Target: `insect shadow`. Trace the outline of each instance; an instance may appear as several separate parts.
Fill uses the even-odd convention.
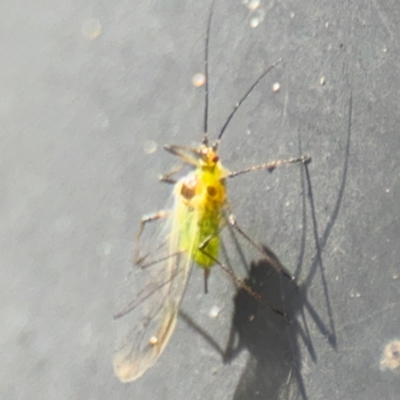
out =
[[[287,281],[277,272],[276,263],[280,263],[279,258],[266,246],[262,246],[267,257],[252,262],[246,282],[253,290],[264,296],[275,306],[286,311],[286,318],[281,317],[268,308],[263,307],[243,290],[238,290],[235,299],[235,311],[233,317],[231,339],[235,334],[239,338],[235,350],[229,343],[225,355],[225,361],[231,359],[243,348],[247,348],[251,355],[250,359],[237,386],[234,399],[291,399],[300,398],[304,400],[308,399],[302,376],[302,359],[300,347],[302,341],[315,365],[319,362],[312,341],[305,316],[307,311],[320,333],[325,337],[333,350],[337,351],[337,338],[328,286],[325,276],[322,254],[338,216],[345,190],[348,168],[352,119],[352,94],[350,89],[349,102],[347,136],[341,182],[333,211],[319,240],[319,236],[310,175],[308,165],[304,165],[303,193],[307,193],[309,199],[316,254],[306,278],[297,284],[303,265],[303,258],[305,242],[306,217],[305,196],[303,196],[303,238],[295,274],[296,281]],[[308,289],[318,270],[320,274],[328,323],[326,325],[307,297]]]
[[[301,311],[303,304],[299,295],[301,290],[294,281],[289,281],[276,272],[275,266],[281,263],[271,249],[264,245],[265,257],[251,263],[248,277],[245,281],[250,287],[277,307],[285,311],[286,317],[280,316],[267,307],[261,307],[260,304],[242,290],[238,291],[235,297],[235,310],[232,323],[230,339],[224,358],[225,362],[232,360],[244,347],[252,354],[237,386],[234,399],[266,398],[271,399],[292,398],[291,393],[295,393],[298,389],[305,394],[304,386],[300,371],[301,357],[296,338],[300,334],[303,338],[307,348],[312,352],[313,350],[311,340],[303,331],[295,318]],[[235,335],[238,339],[236,345],[233,344]]]
[[[236,388],[234,399],[291,399],[295,393],[300,392],[303,399],[307,398],[301,374],[301,356],[298,343],[298,336],[302,338],[313,359],[315,359],[314,350],[308,332],[301,327],[296,318],[302,311],[304,304],[302,293],[302,288],[298,286],[295,280],[289,280],[280,273],[278,268],[284,268],[275,254],[268,247],[263,245],[265,256],[256,261],[252,261],[248,267],[248,276],[243,282],[253,291],[261,296],[276,309],[283,310],[285,315],[281,315],[249,294],[249,291],[239,288],[234,299],[234,310],[228,342],[224,349],[202,328],[197,325],[184,311],[180,310],[180,316],[188,325],[202,336],[221,356],[225,364],[231,362],[244,348],[250,353],[250,357]]]
[[[313,197],[309,166],[305,164],[302,177],[303,201],[303,238],[300,248],[294,280],[287,279],[279,272],[286,269],[272,250],[264,244],[263,248],[265,256],[258,260],[251,262],[245,284],[255,292],[265,298],[267,303],[285,312],[285,316],[281,316],[270,307],[263,305],[246,290],[239,287],[234,300],[235,309],[232,320],[230,336],[226,348],[222,349],[211,336],[201,328],[187,315],[181,310],[180,317],[203,337],[214,349],[219,352],[226,363],[231,362],[244,348],[249,351],[250,357],[236,388],[234,400],[265,399],[308,399],[302,375],[302,357],[300,349],[302,342],[314,363],[318,363],[318,356],[315,351],[305,316],[307,311],[320,333],[325,337],[333,350],[337,351],[337,337],[327,282],[325,276],[322,254],[338,216],[345,190],[348,168],[352,118],[352,94],[350,89],[349,100],[347,138],[341,182],[333,211],[320,239]],[[316,253],[306,278],[299,281],[303,266],[307,217],[306,212],[306,195],[309,200]],[[328,322],[324,323],[322,318],[313,307],[307,296],[308,289],[318,270],[321,278]],[[236,249],[241,254],[240,244],[235,240]],[[241,256],[242,262],[246,268],[244,256]]]
[[[298,343],[298,336],[302,338],[313,359],[315,359],[314,351],[311,340],[307,331],[303,329],[296,319],[301,312],[304,305],[302,294],[302,288],[298,286],[295,280],[289,280],[280,273],[278,268],[284,268],[275,254],[268,247],[263,245],[265,256],[256,261],[252,261],[248,267],[248,276],[243,282],[252,290],[264,298],[267,304],[271,304],[275,308],[284,311],[285,315],[280,315],[270,307],[262,304],[246,290],[239,288],[234,299],[234,310],[228,342],[224,349],[202,328],[197,325],[184,311],[180,311],[180,316],[188,325],[202,336],[221,356],[225,364],[230,362],[245,348],[250,353],[250,357],[236,388],[234,399],[292,399],[294,394],[300,392],[303,399],[307,398],[301,374],[301,356]]]

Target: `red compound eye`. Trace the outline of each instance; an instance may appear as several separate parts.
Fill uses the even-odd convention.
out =
[[[219,156],[217,155],[215,155],[212,159],[213,162],[216,163],[219,161]]]

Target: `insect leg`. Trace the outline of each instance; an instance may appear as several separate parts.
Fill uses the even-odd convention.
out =
[[[198,247],[199,250],[204,254],[214,261],[214,257],[210,257],[208,253],[204,250],[212,239],[219,236],[223,228],[219,229],[215,232],[207,237]],[[208,280],[210,272],[210,268],[204,268],[204,289],[205,293],[208,293]],[[233,275],[233,271],[231,271],[232,273]]]
[[[161,175],[159,178],[160,181],[163,182],[167,183],[174,184],[178,181],[175,180],[177,179],[171,178],[180,171],[181,171],[185,164],[185,163],[182,162],[176,166],[170,171],[166,173]]]
[[[114,315],[114,319],[118,319],[129,313],[141,303],[151,296],[163,287],[172,281],[181,271],[177,270],[168,279],[162,282],[152,285],[141,290],[135,298],[120,311]],[[174,253],[163,259],[158,260],[153,262],[152,265],[162,261],[165,259],[175,257],[181,253]]]
[[[148,257],[148,254],[144,256],[140,256],[140,243],[143,232],[145,227],[147,223],[152,222],[166,217],[170,214],[166,211],[162,210],[154,214],[142,217],[140,223],[140,227],[137,235],[135,241],[135,250],[134,261],[136,265],[142,265],[143,261]]]
[[[277,167],[286,166],[290,164],[302,162],[300,163],[307,164],[311,162],[311,157],[306,155],[302,156],[297,158],[292,158],[284,160],[277,160],[262,164],[254,166],[228,174],[226,178],[232,178],[242,174],[259,170],[268,170],[268,172],[273,172]]]
[[[248,286],[243,280],[236,276],[231,267],[223,263],[204,250],[210,240],[214,237],[219,234],[219,232],[209,236],[199,247],[200,252],[201,251],[208,257],[224,271],[231,276],[233,280],[238,286],[244,290],[251,296],[262,304],[270,307],[273,311],[282,316],[286,316],[286,314],[268,302],[267,302],[265,298],[256,292],[252,290],[250,286]]]
[[[294,276],[285,268],[279,263],[275,262],[275,260],[271,259],[261,246],[254,242],[243,230],[237,223],[237,222],[233,214],[231,213],[228,217],[227,219],[231,227],[233,228],[243,237],[255,248],[265,257],[270,261],[272,266],[280,273],[282,274],[291,280],[294,280]]]

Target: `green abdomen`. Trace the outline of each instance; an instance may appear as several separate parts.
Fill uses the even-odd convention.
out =
[[[220,243],[219,233],[220,227],[220,212],[206,210],[203,215],[198,221],[199,233],[197,236],[197,242],[194,247],[193,252],[193,258],[200,267],[208,269],[215,264],[215,259],[218,259]],[[209,241],[206,247],[202,250],[198,248],[207,240]]]
[[[221,216],[220,210],[206,209],[201,212],[201,215],[196,215],[196,211],[192,210],[186,218],[186,226],[181,237],[181,248],[191,249],[191,258],[201,267],[207,269],[212,267],[215,263],[214,259],[218,259],[220,243],[219,235]],[[199,248],[206,240],[209,240],[207,245],[201,251]]]

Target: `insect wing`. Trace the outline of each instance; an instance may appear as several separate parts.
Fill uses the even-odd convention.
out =
[[[188,243],[187,236],[194,231],[195,224],[188,216],[188,209],[177,201],[167,222],[167,228],[169,232],[157,246],[156,251],[146,258],[146,265],[141,267],[135,266],[136,270],[126,282],[126,290],[134,301],[127,303],[120,313],[116,315],[117,329],[119,338],[117,348],[113,360],[115,374],[123,382],[128,382],[136,380],[149,368],[153,366],[165,348],[175,328],[180,305],[183,297],[192,263],[189,247],[183,248],[183,243]]]

